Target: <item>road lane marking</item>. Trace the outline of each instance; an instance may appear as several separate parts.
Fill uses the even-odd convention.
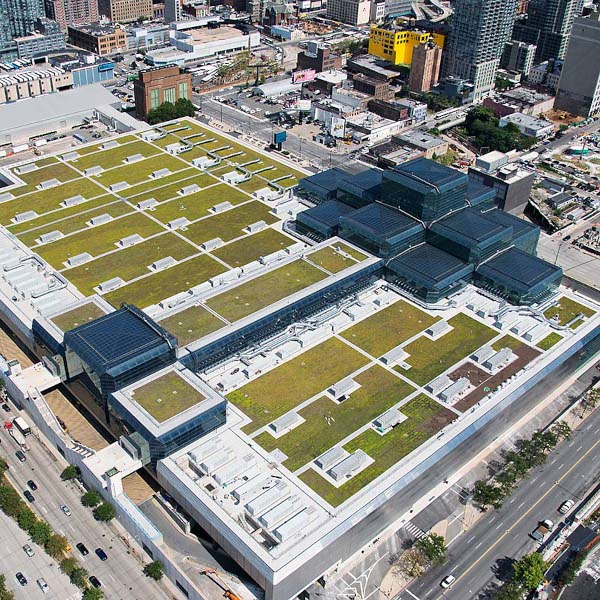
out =
[[[480,542],[475,548],[476,549],[478,549],[483,543],[484,542]]]
[[[495,516],[491,518],[489,522],[492,523],[496,518]]]
[[[583,446],[582,445],[580,446],[576,449],[576,452],[579,452],[582,448]]]
[[[523,506],[525,502],[523,502],[516,508],[521,508]]]
[[[42,506],[41,509],[46,515],[47,513],[47,512],[46,508]]]
[[[413,594],[410,590],[406,590],[406,592],[416,600],[420,600],[417,596]]]
[[[558,468],[557,466],[557,470],[561,470],[564,466],[564,463],[562,463]]]
[[[468,543],[472,542],[475,538],[477,536],[474,536],[470,538],[467,542]]]
[[[528,510],[520,517],[512,525],[504,534],[500,535],[496,541],[482,553],[480,557],[467,568],[462,574],[458,576],[454,584],[465,578],[467,574],[479,564],[503,539],[510,532],[522,522],[547,496],[551,494],[558,485],[591,453],[600,445],[600,440],[599,440],[574,463],[536,502],[532,504]],[[481,543],[474,549],[477,549],[483,544]]]

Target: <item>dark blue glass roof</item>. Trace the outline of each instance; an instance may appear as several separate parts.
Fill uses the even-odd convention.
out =
[[[168,351],[177,347],[176,339],[136,307],[126,305],[122,308],[69,331],[64,334],[65,345],[73,351],[98,374],[124,370],[127,363],[137,362],[143,357],[147,359],[150,356]]]
[[[351,187],[356,187],[365,190],[375,188],[381,184],[383,173],[381,170],[372,168],[353,175],[346,175],[343,180],[341,187],[347,191],[352,191]]]
[[[526,290],[562,275],[562,269],[519,249],[512,247],[477,267],[477,272],[498,282],[510,285],[513,289]]]
[[[424,243],[405,252],[391,261],[387,266],[393,271],[402,275],[407,275],[414,279],[416,274],[418,279],[431,285],[439,283],[451,278],[458,278],[466,276],[473,270],[473,266],[427,243]]]
[[[459,211],[438,221],[431,226],[431,230],[442,233],[447,232],[454,232],[464,239],[480,242],[502,233],[508,228],[497,222],[487,218],[475,208],[468,208]]]
[[[418,221],[402,213],[398,210],[379,203],[373,203],[355,211],[352,213],[342,218],[342,223],[349,226],[358,231],[367,233],[375,237],[387,239],[415,228],[423,228]]]
[[[453,187],[460,183],[466,183],[468,180],[468,176],[461,172],[426,158],[417,158],[393,168],[392,170],[401,173],[439,188]]]
[[[302,222],[308,221],[312,219],[328,226],[333,226],[338,224],[340,216],[349,214],[356,209],[336,200],[332,200],[324,202],[298,214],[298,220]]]
[[[516,216],[499,209],[495,209],[482,213],[486,218],[506,227],[512,227],[513,231],[513,237],[518,237],[532,231],[540,232],[539,228],[535,225]]]
[[[471,204],[475,206],[489,199],[495,198],[496,193],[494,189],[487,186],[476,180],[469,178],[467,190],[467,198]]]

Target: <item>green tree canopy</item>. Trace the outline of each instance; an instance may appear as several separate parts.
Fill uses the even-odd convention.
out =
[[[444,564],[447,559],[447,548],[443,537],[436,534],[429,534],[417,540],[414,547],[424,555],[428,563],[435,566]]]
[[[81,589],[85,589],[89,583],[87,581],[89,574],[87,570],[79,566],[78,566],[70,573],[70,579],[71,583]]]
[[[75,479],[80,476],[80,471],[78,467],[73,465],[69,465],[69,466],[65,468],[61,474],[61,479],[64,481]]]
[[[179,98],[175,103],[176,117],[182,117],[186,116],[193,117],[195,113],[195,107],[193,103],[189,99],[185,98]]]
[[[5,458],[4,457],[0,457],[0,476],[1,478],[4,474],[9,468],[9,464]],[[1,378],[0,381],[2,381]]]
[[[66,537],[58,534],[53,534],[45,545],[45,549],[49,556],[50,556],[56,560],[60,560],[65,554],[69,545]]]
[[[6,485],[0,487],[0,509],[9,516],[16,518],[18,515],[22,501],[20,496],[12,486]]]
[[[60,563],[60,568],[63,573],[70,577],[71,575],[79,565],[77,559],[73,557],[63,559]]]
[[[498,509],[501,508],[504,498],[504,494],[502,489],[492,484],[480,480],[475,483],[473,494],[473,498],[483,509],[491,507]]]
[[[104,594],[102,590],[97,588],[88,588],[84,591],[82,596],[82,600],[103,600]]]
[[[44,547],[51,537],[53,533],[51,527],[46,521],[38,520],[29,532],[31,536],[32,541],[37,544]]]
[[[102,501],[102,496],[98,491],[94,490],[90,490],[83,494],[81,498],[81,502],[83,506],[88,507],[95,507],[99,505]]]
[[[163,578],[164,572],[164,568],[162,562],[156,560],[152,562],[145,565],[143,571],[146,576],[158,581]]]
[[[513,573],[512,580],[521,585],[528,590],[532,590],[537,587],[544,577],[546,565],[540,553],[535,552],[531,554],[526,555],[519,560],[513,563]]]
[[[8,589],[6,583],[6,579],[4,575],[0,573],[0,600],[14,600],[14,593]]]
[[[38,521],[36,514],[26,505],[22,502],[20,509],[16,518],[18,523],[19,527],[25,531],[30,532],[32,531]]]
[[[103,522],[107,522],[111,520],[116,517],[116,512],[113,506],[109,503],[104,502],[97,507],[94,511],[94,518],[99,521]]]

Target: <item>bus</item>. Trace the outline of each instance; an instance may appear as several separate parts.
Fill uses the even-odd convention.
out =
[[[13,424],[20,433],[25,437],[31,434],[31,429],[25,420],[21,417],[17,417],[12,420]]]

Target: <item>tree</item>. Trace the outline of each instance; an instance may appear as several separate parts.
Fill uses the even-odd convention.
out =
[[[476,482],[474,487],[473,498],[482,508],[487,509],[488,507],[492,507],[498,509],[502,507],[502,502],[504,499],[504,495],[502,489],[486,482],[481,480]]]
[[[14,593],[6,587],[6,579],[4,575],[0,573],[0,600],[14,600]]]
[[[413,548],[408,550],[402,554],[395,566],[394,571],[399,575],[410,578],[416,578],[421,576],[425,571],[426,564],[425,563],[425,559],[422,553]]]
[[[30,533],[38,521],[38,519],[34,512],[25,504],[21,504],[19,512],[17,516],[17,522],[20,528]]]
[[[513,571],[512,580],[521,585],[528,590],[532,590],[537,587],[542,580],[546,569],[546,565],[540,553],[535,552],[521,558],[520,560],[513,563]]]
[[[584,400],[585,406],[591,409],[596,408],[600,399],[600,389],[593,389],[589,390],[585,396]]]
[[[7,461],[4,457],[0,457],[0,476],[1,478],[8,469],[9,469],[9,465]]]
[[[46,521],[38,520],[29,532],[31,536],[33,542],[41,546],[45,546],[49,540],[53,533],[51,527]]]
[[[62,572],[66,575],[70,577],[73,572],[77,569],[79,565],[77,559],[73,557],[69,557],[64,559],[60,561],[60,568]]]
[[[53,534],[49,539],[45,545],[45,549],[48,555],[57,560],[61,559],[66,553],[69,545],[67,540],[64,536],[57,534]]]
[[[0,509],[9,516],[16,518],[19,512],[22,501],[20,496],[12,486],[0,486]]]
[[[66,481],[76,479],[80,477],[80,472],[79,467],[73,465],[69,465],[69,466],[65,468],[61,474],[61,480]]]
[[[101,600],[104,598],[104,594],[102,590],[94,587],[86,589],[83,593],[82,600]]]
[[[521,586],[516,583],[512,581],[510,581],[503,584],[496,592],[493,596],[493,600],[523,600],[524,592]]]
[[[194,104],[188,99],[183,97],[176,100],[175,105],[176,117],[194,116],[196,110]]]
[[[567,423],[563,421],[559,421],[552,426],[552,430],[559,440],[569,440],[572,434],[572,429]]]
[[[428,534],[418,540],[415,544],[415,548],[423,554],[429,564],[437,566],[444,564],[447,559],[447,548],[443,537],[436,534]]]
[[[83,494],[81,501],[82,505],[86,507],[95,507],[99,505],[102,501],[102,497],[100,493],[95,490],[91,490]]]
[[[143,572],[146,576],[158,581],[163,577],[164,573],[164,569],[163,565],[161,561],[156,560],[144,566]]]
[[[116,512],[113,506],[109,503],[104,502],[97,507],[94,511],[94,518],[99,521],[103,522],[107,522],[111,520],[116,517]]]
[[[100,589],[92,587],[84,590],[82,597],[82,600],[103,600],[105,596],[104,597],[104,592]]]
[[[87,581],[89,574],[87,570],[79,566],[77,566],[70,575],[70,579],[71,583],[81,589],[84,589],[88,586]]]
[[[170,102],[165,102],[155,108],[151,110],[148,114],[147,119],[150,124],[155,124],[175,119],[177,115],[176,114],[176,110],[174,104]]]

